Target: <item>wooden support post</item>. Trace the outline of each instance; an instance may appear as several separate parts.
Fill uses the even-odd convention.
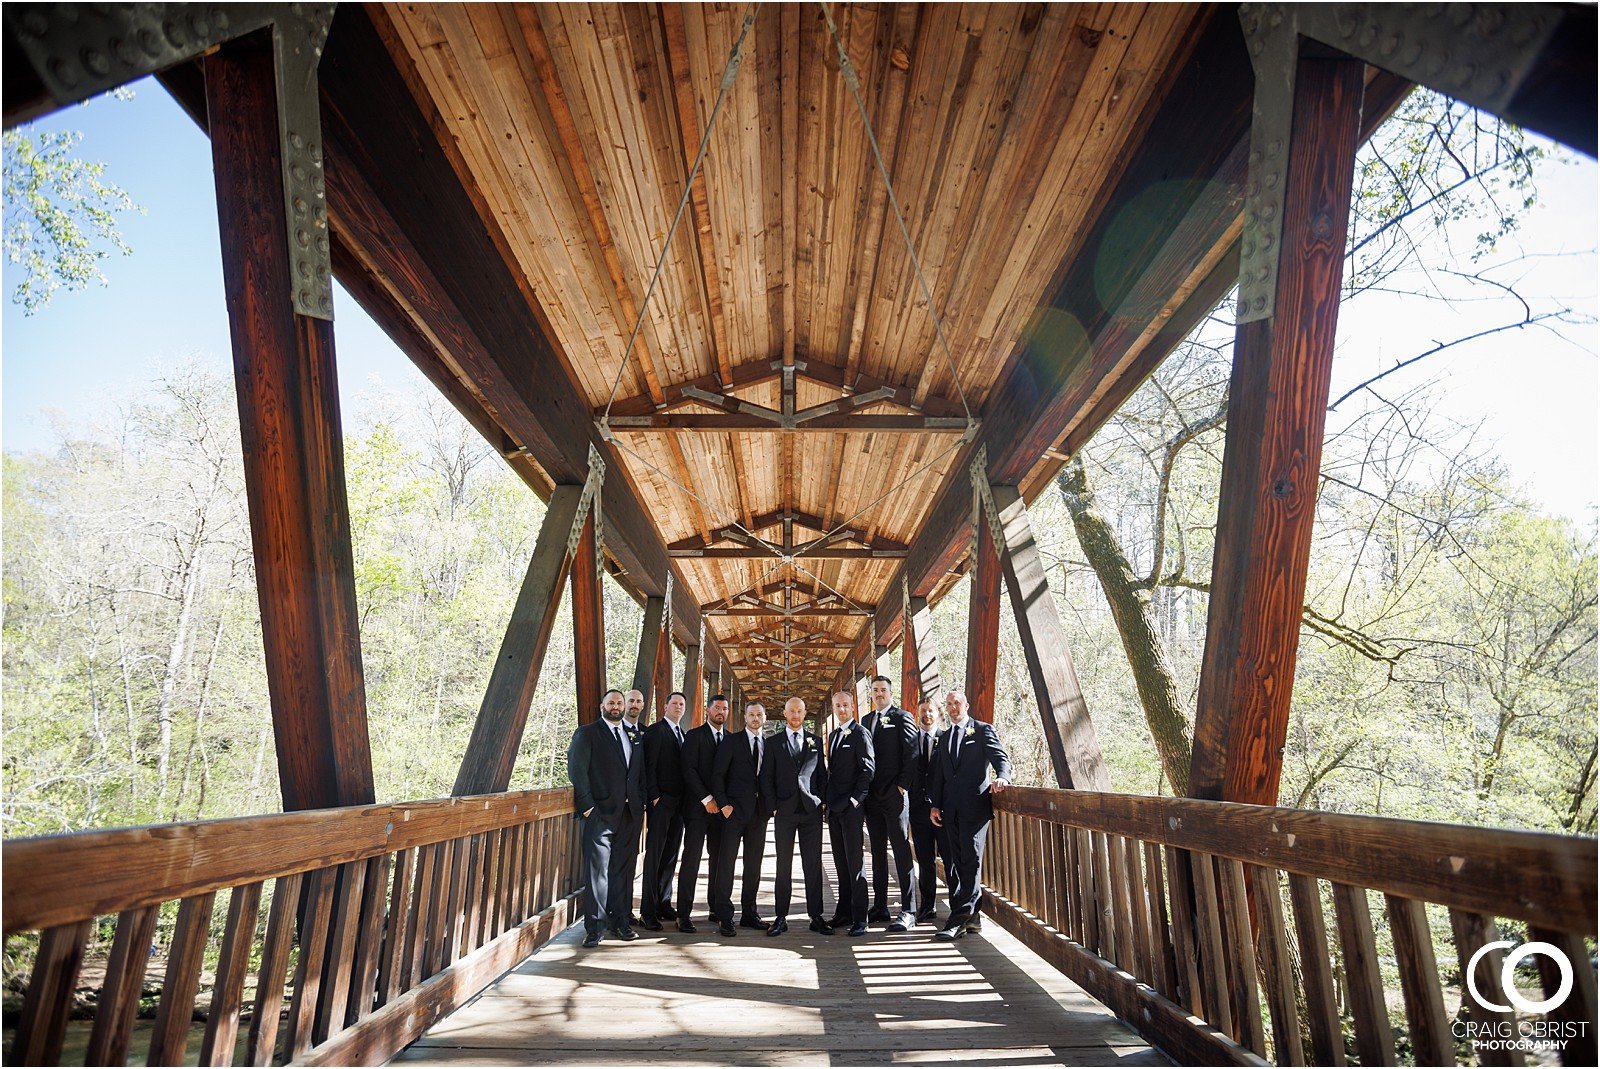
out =
[[[1301,58],[1298,64],[1283,209],[1283,234],[1274,316],[1237,327],[1221,485],[1212,587],[1201,676],[1189,794],[1198,797],[1267,805],[1277,801],[1317,498],[1326,409],[1363,94],[1363,64],[1349,59]]]
[[[669,621],[668,628],[664,630],[661,641],[658,645],[654,669],[651,703],[656,711],[654,719],[660,720],[669,694],[673,691],[672,663],[673,659],[673,646]]]
[[[968,639],[965,689],[972,717],[985,722],[993,723],[997,671],[1001,574],[995,544],[991,536],[987,516],[980,510],[969,589]]]
[[[374,800],[331,322],[295,314],[280,149],[273,52],[265,34],[227,44],[205,59],[206,100],[210,122],[224,282],[230,324],[248,503],[283,807],[292,810],[357,805]]]
[[[1010,596],[1023,653],[1040,710],[1041,720],[1058,785],[1082,790],[1109,791],[1111,787],[1097,738],[1067,646],[1067,634],[1055,606],[1024,501],[1015,487],[999,486],[990,490],[1003,535],[1002,570]]]
[[[570,561],[568,541],[583,503],[582,486],[565,485],[556,487],[548,503],[533,555],[510,619],[452,792],[457,796],[507,790],[526,725],[526,719],[560,603],[561,588],[566,579]]]
[[[580,725],[598,720],[601,695],[607,690],[603,608],[603,595],[597,561],[596,516],[592,509],[585,518],[571,565],[572,616],[574,635],[575,680],[578,721]]]
[[[690,726],[698,726],[704,722],[703,697],[703,680],[700,663],[701,649],[700,645],[689,645],[685,651],[685,665],[681,689],[686,699],[686,717]]]
[[[925,597],[910,597],[903,622],[904,629],[902,647],[902,707],[914,712],[922,699],[935,697],[940,688],[938,657],[933,644],[931,614]]]
[[[658,664],[660,649],[664,642],[670,646],[670,640],[663,637],[662,626],[665,604],[663,597],[647,597],[643,610],[643,618],[632,683],[632,687],[644,695],[647,713],[641,715],[644,722],[649,722],[648,710],[652,707],[656,681],[659,677]]]

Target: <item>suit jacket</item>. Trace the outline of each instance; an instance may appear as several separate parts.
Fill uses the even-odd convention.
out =
[[[715,754],[712,778],[712,788],[718,808],[731,805],[734,811],[731,819],[746,823],[764,815],[760,784],[760,776],[751,748],[749,733],[742,729],[738,732],[727,734]],[[764,739],[764,764],[771,759],[771,751]]]
[[[912,787],[910,793],[913,809],[924,808],[932,804],[930,796],[933,773],[933,761],[938,759],[942,754],[942,741],[938,732],[932,733],[933,744],[931,756],[927,751],[926,742],[929,734],[919,730],[916,737],[916,748],[913,763],[914,771]]]
[[[864,803],[871,787],[875,766],[875,758],[871,734],[853,721],[847,730],[836,730],[829,746],[825,803],[831,812],[845,812]]]
[[[603,718],[575,730],[569,747],[568,758],[569,777],[574,787],[576,813],[581,816],[591,808],[609,818],[621,812],[625,804],[631,806],[636,817],[644,812],[644,754],[641,746],[632,746],[630,759],[624,764],[622,752],[608,723]]]
[[[716,748],[713,731],[709,724],[703,724],[686,732],[685,739],[681,752],[684,789],[682,804],[685,814],[691,816],[698,814],[702,819],[707,816],[701,801],[707,797],[715,795],[712,785]]]
[[[683,801],[685,785],[681,747],[670,723],[664,719],[657,722],[644,732],[643,744],[645,757],[645,789],[647,802],[652,802],[659,797],[663,808],[670,810],[679,807]]]
[[[860,719],[863,726],[875,719],[875,726],[871,732],[875,761],[875,767],[871,789],[872,795],[879,798],[890,798],[902,787],[910,792],[915,774],[916,743],[919,733],[914,721],[909,714],[895,706],[889,706],[881,714],[870,712]]]
[[[798,798],[800,811],[809,814],[817,811],[826,798],[828,777],[820,736],[803,731],[802,748],[798,758],[789,752],[787,726],[767,740],[767,756],[761,772],[762,792],[765,802],[775,811],[784,811],[791,800]]]
[[[930,794],[931,804],[943,811],[948,810],[964,820],[986,821],[992,818],[993,806],[990,788],[995,777],[1011,781],[1012,771],[1010,762],[993,725],[968,717],[961,726],[948,728],[941,734],[934,760]],[[952,759],[951,753],[954,734],[958,730],[964,733],[958,755]]]

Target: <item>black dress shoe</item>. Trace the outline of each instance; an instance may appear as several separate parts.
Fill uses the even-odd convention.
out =
[[[619,925],[610,929],[610,934],[625,942],[637,940],[639,937],[630,925]]]
[[[724,922],[719,922],[718,927],[718,934],[724,937],[733,937],[737,935],[737,930],[732,924]]]
[[[767,931],[768,937],[776,937],[788,932],[788,926],[785,919],[780,918],[773,921]]]
[[[658,911],[658,918],[665,922],[673,922],[679,920],[679,915],[675,908],[668,906],[662,906]]]
[[[940,930],[932,937],[936,940],[947,941],[952,941],[960,938],[965,934],[967,930],[965,926],[960,924],[955,924]]]
[[[867,919],[868,923],[886,923],[890,921],[891,917],[887,909],[878,908],[869,910]]]
[[[649,931],[662,931],[664,927],[660,920],[653,918],[645,918],[637,922],[638,926]]]
[[[829,925],[836,928],[841,927],[849,927],[853,922],[849,915],[836,914],[832,916],[828,922]]]
[[[915,926],[915,917],[909,912],[902,912],[895,917],[889,925],[888,932],[904,932]]]
[[[768,922],[764,921],[757,915],[743,915],[739,922],[739,927],[761,930],[766,930],[769,926]]]
[[[697,927],[687,920],[678,921],[677,931],[688,934],[694,934],[698,931]]]
[[[601,941],[601,936],[599,932],[595,931],[589,931],[586,935],[581,946],[591,949],[597,947]]]
[[[931,923],[936,923],[939,918],[935,909],[930,908],[920,911],[916,916],[916,924]]]
[[[868,934],[868,925],[864,922],[859,922],[852,925],[847,934],[852,937],[858,937]]]
[[[826,936],[830,936],[834,934],[835,928],[833,924],[820,920],[812,920],[809,926],[809,930]]]
[[[967,922],[965,931],[969,934],[976,934],[981,933],[983,926],[982,918],[975,918]]]

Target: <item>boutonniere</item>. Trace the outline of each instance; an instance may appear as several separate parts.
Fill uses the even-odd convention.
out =
[[[966,729],[964,734],[966,738],[972,738],[975,734],[975,727],[969,725]]]
[[[805,741],[805,749],[810,750],[815,749],[815,740],[809,737]]]

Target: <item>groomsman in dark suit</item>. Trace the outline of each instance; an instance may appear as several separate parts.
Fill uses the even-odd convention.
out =
[[[827,790],[825,801],[831,847],[839,883],[836,910],[831,924],[836,927],[849,923],[849,936],[861,936],[867,933],[868,894],[863,861],[864,806],[869,793],[875,767],[872,737],[855,722],[854,695],[838,691],[832,698],[833,711],[839,725],[830,736],[828,747]]]
[[[1013,769],[993,726],[970,718],[967,699],[962,691],[950,691],[945,698],[945,709],[951,725],[943,734],[932,765],[934,771],[930,793],[932,822],[946,831],[954,867],[946,866],[950,889],[951,912],[945,927],[936,933],[934,939],[953,940],[980,927],[982,857],[993,812],[992,796],[1009,786]]]
[[[711,910],[719,923],[719,933],[726,937],[737,934],[733,924],[732,889],[736,855],[742,841],[743,852],[740,927],[765,930],[767,925],[756,912],[769,810],[761,791],[761,770],[767,757],[764,735],[765,711],[760,702],[752,702],[745,708],[745,731],[728,735],[719,746],[714,763],[712,790],[724,820],[722,853],[713,872]]]
[[[682,752],[684,736],[680,723],[686,707],[686,697],[680,692],[672,692],[664,707],[664,717],[644,731],[645,778],[648,818],[641,904],[642,926],[651,931],[662,931],[664,921],[676,920],[678,916],[672,905],[676,870],[684,835],[684,782]]]
[[[623,727],[636,742],[642,742],[642,736],[646,728],[646,720],[645,716],[646,700],[643,692],[635,689],[625,693]]]
[[[799,839],[807,911],[810,918],[810,930],[827,936],[835,929],[822,917],[822,808],[827,791],[827,774],[821,738],[805,730],[806,707],[802,698],[790,697],[782,710],[786,728],[769,739],[769,752],[762,771],[763,794],[774,812],[776,861],[775,892],[775,918],[766,934],[776,937],[789,930],[786,919],[792,895],[792,874],[795,839]]]
[[[602,697],[601,719],[577,729],[569,745],[568,770],[574,793],[576,810],[583,820],[582,842],[586,876],[584,910],[586,934],[584,947],[598,946],[602,931],[609,927],[612,934],[627,942],[639,938],[630,926],[633,874],[637,850],[640,818],[645,800],[642,749],[634,744],[623,727],[624,695],[613,688]]]
[[[872,737],[875,759],[873,782],[864,807],[873,868],[872,895],[869,922],[887,923],[889,932],[905,931],[916,923],[912,847],[910,840],[910,791],[915,773],[917,727],[910,715],[891,702],[891,680],[882,675],[873,678],[871,690],[873,709],[862,718],[864,728]],[[888,899],[889,856],[891,852],[900,896],[897,914],[891,916]]]
[[[913,847],[917,865],[918,889],[918,912],[915,919],[918,924],[936,921],[937,879],[936,854],[944,858],[947,874],[954,870],[944,830],[932,824],[930,791],[935,759],[939,743],[933,699],[925,697],[918,705],[917,718],[920,730],[918,734],[910,812],[910,819]]]
[[[723,818],[714,798],[712,782],[716,751],[725,737],[729,705],[725,696],[717,693],[708,700],[705,723],[686,732],[682,752],[684,837],[677,895],[678,930],[689,934],[697,931],[691,919],[703,853],[709,853],[709,873],[715,873],[723,846]],[[708,874],[708,901],[711,879]]]

